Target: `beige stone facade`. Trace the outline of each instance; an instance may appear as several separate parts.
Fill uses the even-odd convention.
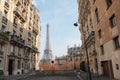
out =
[[[80,68],[80,64],[84,61],[83,58],[85,56],[82,52],[82,48],[79,46],[75,46],[73,47],[69,47],[67,51],[68,55],[67,53],[67,61],[72,64],[72,68],[78,70],[79,72]]]
[[[86,63],[87,66],[87,55],[88,53],[89,61],[90,71],[94,73],[97,73],[98,69],[97,62],[98,62],[97,60],[96,47],[95,42],[96,44],[95,39],[95,27],[93,25],[93,21],[92,23],[93,17],[93,15],[91,9],[91,4],[89,0],[85,0],[81,1],[83,0],[78,0],[79,5],[79,9],[78,9],[80,14],[79,15],[80,28],[79,29],[81,33],[82,45],[82,49],[85,56],[83,57],[86,59],[84,59]],[[87,53],[86,51],[87,48]]]
[[[83,59],[84,53],[83,55],[82,50],[80,46],[76,46],[72,47],[68,47],[67,50],[67,55],[59,57],[56,57],[55,60],[55,65],[57,70],[75,70],[80,71],[80,65],[84,60]]]
[[[3,70],[5,76],[6,75],[15,75],[19,74],[26,73],[32,70],[38,69],[38,62],[40,51],[40,31],[41,33],[40,24],[39,11],[36,9],[32,3],[32,0],[0,0],[0,70]]]
[[[84,35],[84,33],[88,32],[88,30],[84,29],[86,24],[88,24],[88,26],[90,28],[92,27],[87,23],[89,22],[89,18],[91,15],[92,21],[91,21],[93,28],[94,33],[95,31],[95,39],[94,43],[95,47],[93,48],[95,48],[97,63],[98,68],[98,72],[100,75],[104,75],[107,76],[111,78],[120,79],[120,75],[119,77],[120,71],[120,38],[120,12],[119,8],[120,0],[87,0],[78,0],[79,8],[79,22],[81,25],[80,29],[82,36],[82,41],[84,44],[84,39],[87,35],[88,34]],[[87,47],[88,52],[93,50],[91,49]],[[90,13],[87,15],[85,14],[88,14],[84,11],[88,11],[88,13],[90,9]],[[82,7],[82,5],[85,6],[87,4],[87,7],[85,8]],[[88,5],[88,4],[85,2],[89,2],[90,4],[89,8]],[[90,64],[90,68],[92,67]]]

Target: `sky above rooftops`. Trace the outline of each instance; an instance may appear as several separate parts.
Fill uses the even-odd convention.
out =
[[[67,47],[69,44],[69,47],[73,47],[75,43],[78,47],[78,45],[81,45],[80,34],[80,33],[78,28],[73,26],[74,23],[78,21],[78,11],[77,0],[34,0],[33,4],[35,5],[40,12],[41,26],[42,31],[41,32],[41,58],[42,56],[45,48],[46,36],[46,25],[49,24],[50,26],[50,43],[53,55],[54,56],[62,56],[67,54]]]

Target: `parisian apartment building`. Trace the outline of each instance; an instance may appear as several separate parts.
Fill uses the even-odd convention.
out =
[[[63,56],[59,57],[56,57],[55,60],[55,65],[58,65],[60,67],[56,67],[60,70],[60,69],[67,70],[74,70],[74,69],[78,71],[80,70],[80,64],[83,59],[82,59],[84,55],[82,52],[81,48],[78,44],[78,46],[75,45],[71,47],[67,47],[67,54]]]
[[[117,79],[120,79],[120,43],[120,11],[119,7],[120,3],[120,0],[77,0],[78,2],[78,8],[79,16],[78,21],[80,24],[80,25],[79,29],[81,33],[82,47],[82,53],[83,51],[86,56],[88,54],[89,63],[90,71],[94,73],[99,73],[97,74],[102,75]],[[85,59],[86,64],[87,62],[86,57],[84,57]],[[87,54],[86,52],[87,49]]]
[[[30,71],[38,69],[38,63],[40,51],[40,34],[41,30],[40,25],[40,21],[39,12],[32,3],[33,0],[0,0],[0,70],[3,70],[4,75],[15,75],[29,72]]]

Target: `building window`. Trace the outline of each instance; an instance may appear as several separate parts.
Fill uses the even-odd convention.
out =
[[[2,51],[2,44],[0,44],[0,51]]]
[[[107,8],[107,9],[111,6],[112,2],[112,0],[106,0]]]
[[[101,54],[104,54],[104,46],[102,45],[100,46],[101,52]]]
[[[13,52],[13,45],[11,45],[11,47],[10,51]]]
[[[4,12],[3,16],[7,18],[7,11],[4,11]]]
[[[7,2],[9,2],[9,0],[4,0]]]
[[[22,63],[22,68],[24,68],[24,63]]]
[[[13,22],[14,27],[17,27],[17,17],[14,17]]]
[[[120,41],[118,36],[113,39],[114,41],[115,47],[116,49],[120,48]]]
[[[18,56],[21,56],[21,48],[18,48]]]
[[[28,31],[28,36],[31,37],[31,33],[29,32]]]
[[[116,26],[117,22],[116,20],[116,16],[114,14],[110,17],[109,21],[110,20],[111,27],[112,27]]]
[[[0,68],[2,68],[2,60],[0,60]]]
[[[116,64],[116,69],[119,70],[119,66],[120,65]]]
[[[96,8],[95,13],[97,22],[98,24],[99,20],[98,8]]]
[[[93,0],[93,4],[94,4],[96,0]]]
[[[3,55],[2,47],[3,47],[1,43],[0,45],[0,55]]]
[[[98,32],[99,39],[100,37],[101,39],[102,35],[101,28]]]
[[[21,26],[20,31],[23,32],[23,28]]]
[[[20,69],[20,61],[18,59],[18,64],[17,68]]]
[[[22,37],[21,33],[20,35],[20,39]]]
[[[13,35],[17,34],[16,33],[15,29],[14,31],[13,29]]]
[[[13,46],[13,52],[15,52],[15,46]]]
[[[2,25],[1,30],[3,32],[5,32],[6,28],[4,25]]]

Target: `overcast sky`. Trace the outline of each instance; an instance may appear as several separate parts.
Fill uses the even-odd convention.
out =
[[[45,48],[46,36],[46,24],[49,24],[50,26],[50,37],[51,47],[53,55],[54,56],[59,56],[66,55],[67,53],[67,46],[73,47],[75,45],[73,44],[81,45],[80,37],[80,33],[78,28],[73,26],[74,23],[77,22],[78,18],[78,13],[77,0],[34,0],[33,4],[38,8],[40,12],[41,26],[42,29],[41,34],[41,55],[42,57]]]

